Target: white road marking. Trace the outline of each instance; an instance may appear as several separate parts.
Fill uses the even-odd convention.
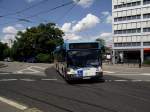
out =
[[[7,75],[11,73],[9,73],[0,73],[0,75]]]
[[[40,70],[44,70],[47,68],[36,66],[30,66],[25,69],[20,70],[14,73],[21,74],[25,73],[28,74],[34,74],[42,72]],[[39,70],[35,70],[37,69],[41,69]]]
[[[146,75],[150,76],[150,73],[143,73],[140,75]]]
[[[142,76],[142,75],[145,75],[146,76],[147,75],[147,76],[150,76],[150,73],[135,73],[135,72],[118,73],[116,72],[116,73],[115,72],[110,72],[110,71],[104,71],[104,73],[113,74],[114,76],[122,76],[125,75],[126,76],[126,75],[141,75]],[[105,74],[106,76],[107,74]],[[115,74],[114,73],[115,73]]]
[[[150,80],[105,80],[105,82],[150,82]]]
[[[56,81],[58,79],[42,79],[40,80],[47,81]]]
[[[112,82],[112,80],[105,80],[105,82]]]
[[[31,66],[28,68],[38,68],[44,70],[47,68],[36,66]]]
[[[36,108],[30,108],[24,111],[25,112],[44,112]]]
[[[15,73],[21,74],[25,73],[28,74],[32,74],[39,73],[41,72],[32,68],[34,67],[38,68],[38,66],[31,66],[29,67],[28,67],[25,69],[20,70]],[[26,71],[32,71],[30,72],[24,72]],[[40,67],[39,67],[41,69],[45,69]]]
[[[1,79],[0,81],[15,81],[19,79],[17,79]]]
[[[0,97],[0,101],[14,107],[20,110],[26,110],[28,107],[20,104],[11,100],[9,100],[3,97]]]
[[[23,81],[27,81],[32,82],[37,80],[29,79],[19,79]]]
[[[145,80],[143,80],[130,80],[133,82],[141,82]]]
[[[116,72],[108,71],[104,71],[102,72],[112,74]]]
[[[150,82],[150,80],[145,80],[145,82]]]
[[[0,82],[15,81],[19,80],[22,81],[32,82],[35,81],[40,81],[38,80],[26,78],[22,78],[20,79],[0,79]],[[56,78],[52,79],[39,79],[42,81],[57,81],[59,79],[54,79]]]
[[[125,82],[129,80],[115,80],[113,81],[120,82]]]

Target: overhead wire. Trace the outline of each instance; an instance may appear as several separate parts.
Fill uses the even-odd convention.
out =
[[[73,7],[71,7],[62,15],[55,21],[58,22],[61,20],[65,19],[68,14],[75,8],[76,4],[75,2],[72,6]]]
[[[33,20],[32,21],[28,19],[32,18],[37,17],[42,14],[48,13],[57,9],[70,5],[74,3],[73,1],[71,2],[69,2],[62,4],[50,9],[41,11],[33,15],[28,16],[23,18],[15,18],[18,20],[14,21],[10,21],[13,22],[19,22],[21,21],[30,22],[28,21],[32,22]],[[6,23],[2,24],[0,24],[0,25],[9,24],[9,22]]]
[[[25,18],[33,18],[39,16],[37,15],[41,15],[47,13],[48,13],[57,9],[70,5],[74,3],[74,1],[70,1],[72,2],[68,2],[63,4],[50,9],[41,11],[33,15],[28,16]]]
[[[27,11],[40,5],[50,0],[43,0],[39,2],[30,6],[17,11],[16,12],[8,13],[4,15],[0,15],[0,17],[4,17],[11,16],[15,15],[20,14]]]

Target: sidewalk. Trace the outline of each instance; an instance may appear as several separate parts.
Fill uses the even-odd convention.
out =
[[[138,65],[130,64],[131,65],[125,64],[118,64],[116,65],[103,63],[103,70],[106,71],[110,71],[116,73],[126,73],[141,74],[150,74],[150,67],[145,67],[139,68],[139,66]]]

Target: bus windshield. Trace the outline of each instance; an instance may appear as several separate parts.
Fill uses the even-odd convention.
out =
[[[73,67],[89,67],[93,66],[94,67],[98,67],[100,64],[99,59],[100,55],[99,57],[100,53],[99,50],[83,50],[81,51],[70,51],[69,50],[67,59],[68,65],[68,66]]]

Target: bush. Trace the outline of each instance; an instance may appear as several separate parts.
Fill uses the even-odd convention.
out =
[[[49,54],[45,54],[41,53],[37,55],[36,58],[38,62],[45,63],[52,62],[53,60],[53,56]]]
[[[145,59],[144,64],[146,64],[150,65],[150,60],[146,60]]]

